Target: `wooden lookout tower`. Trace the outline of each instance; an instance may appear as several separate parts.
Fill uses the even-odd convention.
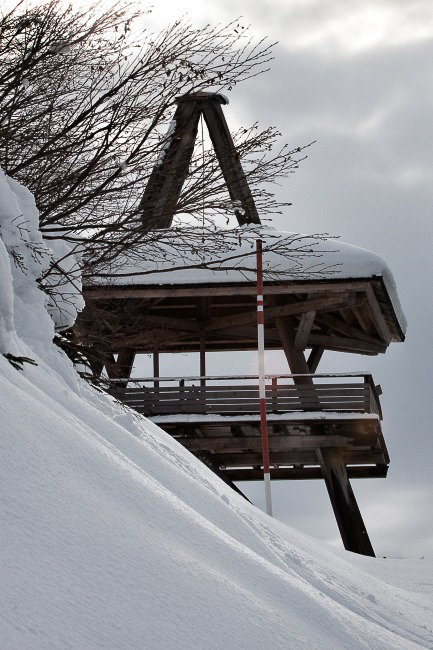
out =
[[[110,347],[105,365],[114,393],[127,404],[150,418],[208,465],[228,484],[259,480],[263,477],[259,423],[259,394],[257,377],[240,375],[231,364],[230,353],[256,349],[256,291],[253,265],[250,273],[233,268],[223,273],[200,267],[174,270],[167,268],[148,274],[132,273],[127,254],[123,263],[103,278],[89,278],[84,289],[86,307],[75,326],[80,340],[97,346],[102,327],[109,333]],[[381,427],[380,390],[369,373],[324,374],[316,372],[325,350],[371,355],[384,353],[392,341],[404,341],[404,323],[390,272],[379,257],[352,246],[336,243],[332,260],[340,264],[336,273],[305,269],[290,276],[290,268],[277,280],[264,283],[265,349],[283,351],[288,365],[286,374],[268,376],[266,390],[271,471],[272,480],[321,479],[325,482],[345,548],[366,555],[375,555],[350,483],[351,478],[386,477],[389,459]],[[260,219],[222,112],[226,99],[219,94],[201,93],[179,97],[174,120],[174,129],[162,161],[155,165],[141,203],[144,229],[169,229],[190,162],[201,114],[205,120],[240,226],[261,228]],[[159,353],[188,351],[199,354],[200,370],[197,376],[160,377]],[[206,372],[206,353],[226,352],[227,370],[224,376],[209,376]],[[136,354],[153,355],[153,376],[130,379]],[[289,234],[262,228],[264,250],[272,251],[272,242],[290,241]],[[268,264],[272,265],[277,258],[269,252]]]

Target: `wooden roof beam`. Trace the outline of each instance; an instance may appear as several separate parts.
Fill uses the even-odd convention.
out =
[[[270,466],[281,465],[315,464],[317,461],[317,453],[315,449],[309,450],[292,450],[284,452],[270,452]],[[240,467],[262,465],[262,453],[233,453],[221,452],[213,455],[216,462],[225,467]],[[371,464],[384,463],[384,457],[380,450],[362,449],[364,450],[348,449],[339,449],[339,456],[343,459],[345,463],[358,464]]]
[[[257,290],[254,283],[235,285],[223,285],[216,283],[208,286],[196,285],[188,287],[182,286],[162,286],[158,285],[146,287],[118,286],[107,287],[103,286],[83,286],[84,297],[100,300],[140,298],[210,296],[234,296],[247,295],[256,296]],[[266,295],[290,295],[302,293],[347,293],[367,291],[369,283],[365,281],[356,281],[348,282],[344,281],[339,283],[319,282],[307,282],[303,283],[293,282],[285,284],[281,283],[274,285],[266,284]]]
[[[272,480],[304,480],[319,479],[323,480],[323,474],[320,467],[307,467],[303,468],[280,468],[271,470],[271,476]],[[388,466],[381,464],[376,465],[358,466],[350,466],[346,468],[348,478],[385,478],[387,474]],[[230,477],[232,481],[263,481],[263,469],[243,469],[236,468],[223,470],[226,475]]]

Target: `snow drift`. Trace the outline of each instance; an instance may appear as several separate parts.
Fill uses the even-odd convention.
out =
[[[416,587],[418,566],[411,566],[410,578],[404,578],[392,562],[363,558],[328,548],[266,516],[233,492],[157,426],[136,415],[80,380],[63,354],[51,345],[53,326],[46,312],[45,297],[35,284],[38,269],[24,271],[13,265],[4,225],[20,208],[17,203],[24,190],[2,176],[0,180],[0,210],[2,229],[0,306],[2,310],[0,338],[2,350],[32,357],[39,364],[17,371],[0,354],[0,382],[2,401],[0,448],[1,583],[0,638],[3,649],[70,648],[174,649],[269,648],[293,649],[422,648],[433,647],[432,582],[425,575],[426,563],[419,562],[428,586]],[[396,581],[386,574],[395,572],[400,576]],[[36,225],[32,225],[32,237],[37,239]]]

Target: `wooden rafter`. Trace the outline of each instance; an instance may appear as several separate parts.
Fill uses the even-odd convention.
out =
[[[318,322],[326,326],[327,332],[331,333],[336,332],[348,338],[358,339],[367,343],[383,345],[383,340],[364,332],[364,330],[360,330],[352,325],[350,325],[344,320],[335,316],[326,314],[320,314],[318,317]]]
[[[324,447],[345,447],[352,443],[354,440],[343,436],[293,436],[274,436],[270,437],[269,442],[271,451],[283,451],[301,449],[314,449]],[[227,438],[220,436],[212,438],[209,437],[197,439],[181,439],[179,440],[186,448],[191,449],[210,450],[214,451],[221,450],[261,450],[261,439],[259,436],[255,437],[231,437]]]
[[[388,345],[391,341],[392,337],[387,324],[383,316],[372,287],[369,285],[366,292],[368,303],[371,311],[375,325],[380,335],[384,342]]]
[[[307,347],[309,338],[316,316],[316,311],[309,311],[311,312],[304,313],[300,319],[296,333],[294,343],[296,349],[303,351]]]
[[[277,317],[284,316],[306,314],[318,311],[333,311],[337,309],[342,309],[351,308],[358,304],[362,304],[363,299],[355,295],[347,296],[343,299],[339,296],[329,296],[280,305],[268,307],[264,310],[264,316],[266,321]],[[257,317],[256,312],[253,308],[250,312],[235,314],[212,319],[203,325],[207,331],[229,328],[234,326],[254,323]]]
[[[323,346],[329,349],[340,351],[346,351],[370,355],[375,355],[386,352],[387,344],[381,342],[373,343],[363,341],[358,338],[349,338],[338,336],[318,334],[311,334],[309,338],[309,343],[312,345],[316,345]]]

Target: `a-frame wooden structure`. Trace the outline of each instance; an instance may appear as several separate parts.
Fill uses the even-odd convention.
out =
[[[110,336],[111,348],[105,367],[119,398],[151,418],[205,462],[228,483],[262,479],[261,466],[257,380],[232,375],[213,379],[206,376],[206,351],[228,352],[256,349],[256,288],[247,280],[182,283],[168,277],[166,284],[152,283],[151,275],[143,284],[97,284],[90,281],[84,288],[86,307],[75,326],[79,339],[97,346],[102,322]],[[350,478],[386,477],[389,459],[381,429],[380,392],[369,375],[317,375],[316,370],[325,349],[372,355],[385,352],[391,341],[404,341],[404,333],[383,277],[377,276],[361,278],[338,277],[332,280],[311,279],[267,284],[265,291],[265,348],[284,350],[290,374],[270,378],[267,393],[271,477],[281,480],[323,478],[326,485],[346,550],[367,555],[375,555],[350,483]],[[209,92],[180,97],[174,118],[175,126],[163,160],[156,164],[141,203],[144,229],[169,228],[193,152],[200,115],[204,116],[232,201],[241,207],[236,214],[239,224],[261,222],[222,112],[223,97]],[[159,377],[159,351],[181,352],[190,351],[200,354],[200,375],[172,380]],[[153,354],[153,378],[129,380],[137,353]],[[128,329],[132,313],[134,326]]]
[[[197,136],[200,117],[203,116],[232,201],[241,207],[236,213],[239,225],[250,223],[260,224],[260,219],[221,107],[228,102],[224,95],[200,92],[177,98],[177,106],[172,123],[174,127],[169,141],[166,145],[161,162],[155,165],[148,182],[140,206],[143,217],[143,226],[146,230],[154,228],[170,228],[183,185],[187,176]]]

